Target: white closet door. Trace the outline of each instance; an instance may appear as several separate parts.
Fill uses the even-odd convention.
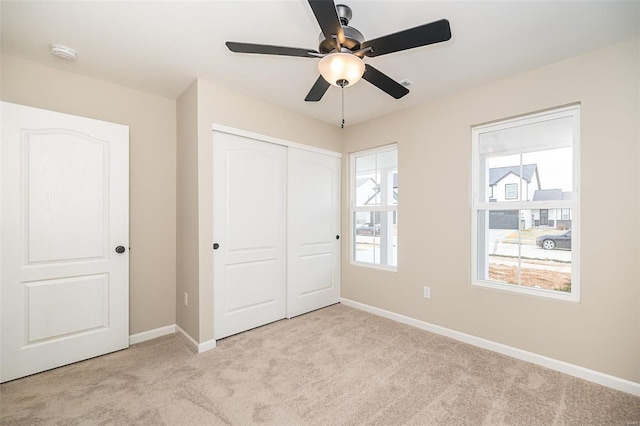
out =
[[[339,239],[340,221],[340,158],[289,147],[288,156],[288,242],[287,313],[288,318],[339,302],[340,296],[340,243]]]
[[[284,318],[286,311],[286,148],[244,137],[214,131],[214,166],[213,229],[215,246],[214,255],[214,338],[218,339]]]
[[[2,134],[1,307],[1,378],[2,382],[128,347],[129,324],[128,299],[128,207],[128,127],[120,125],[2,102]],[[116,253],[116,246],[122,246],[123,252]]]

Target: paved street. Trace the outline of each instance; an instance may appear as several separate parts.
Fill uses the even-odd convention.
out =
[[[560,249],[552,250],[545,250],[534,245],[528,244],[518,244],[509,240],[506,240],[506,236],[514,232],[509,230],[489,230],[489,237],[488,246],[490,255],[514,256],[518,257],[520,248],[520,256],[533,259],[562,261],[567,262],[571,262],[571,250],[564,250]]]
[[[567,262],[571,262],[571,251],[558,249],[554,250],[545,250],[536,246],[528,245],[521,245],[513,243],[503,242],[497,241],[489,247],[493,248],[489,254],[509,256],[518,256],[518,251],[520,248],[520,256],[525,258],[547,260],[554,260]]]
[[[511,230],[489,230],[488,241],[488,248],[489,255],[516,257],[519,255],[524,258],[544,260],[550,260],[566,262],[571,262],[571,250],[555,249],[557,250],[545,250],[536,246],[529,241],[528,244],[518,244],[516,241],[505,238],[514,232]],[[358,236],[358,241],[356,255],[356,261],[373,262],[374,256],[378,260],[380,255],[379,246],[374,244],[374,237],[368,236]],[[394,237],[393,252],[394,258],[397,258],[397,237]],[[379,238],[375,238],[375,242],[379,244]],[[500,262],[505,264],[509,260],[504,260]]]

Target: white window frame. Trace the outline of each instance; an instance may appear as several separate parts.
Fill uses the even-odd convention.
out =
[[[472,127],[472,159],[471,240],[471,285],[481,287],[509,292],[575,302],[579,302],[580,298],[579,260],[580,244],[580,187],[580,105],[574,105],[544,112],[531,114],[518,118]],[[565,208],[571,209],[572,229],[576,231],[572,233],[571,268],[572,272],[571,283],[571,293],[501,283],[493,281],[478,279],[478,258],[480,254],[478,250],[478,215],[480,211],[509,210],[559,209]],[[573,117],[574,121],[572,148],[573,158],[573,188],[571,200],[548,201],[509,201],[496,203],[480,201],[479,139],[481,134],[498,130],[566,117]],[[521,150],[514,149],[512,154],[517,154]]]
[[[350,154],[350,218],[349,222],[350,226],[349,230],[350,238],[350,263],[353,265],[388,271],[397,271],[398,263],[398,259],[396,258],[396,265],[384,265],[359,261],[355,260],[354,256],[355,250],[355,228],[354,217],[356,212],[398,212],[399,199],[398,203],[385,206],[356,206],[356,158],[390,151],[398,151],[398,146],[395,142],[394,144],[386,145],[381,147],[354,152]]]

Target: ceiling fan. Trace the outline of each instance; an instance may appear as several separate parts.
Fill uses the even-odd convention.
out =
[[[364,36],[356,29],[348,25],[352,17],[352,11],[348,6],[341,4],[336,6],[332,0],[307,0],[322,30],[318,50],[258,44],[234,42],[226,42],[226,46],[233,52],[315,58],[321,58],[318,65],[320,75],[304,100],[315,103],[320,100],[331,85],[343,88],[356,83],[363,78],[397,100],[409,93],[408,89],[385,74],[363,61],[364,57],[374,57],[449,40],[451,36],[449,21],[443,19],[371,40],[365,41]]]

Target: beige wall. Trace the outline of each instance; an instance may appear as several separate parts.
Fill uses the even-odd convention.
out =
[[[197,167],[198,157],[197,96],[197,82],[194,82],[177,100],[177,226],[176,312],[176,323],[191,336],[197,338],[199,329],[197,316],[199,295],[198,212],[198,171]],[[184,306],[183,296],[186,291],[189,297],[188,306]]]
[[[172,100],[9,56],[2,54],[1,73],[1,100],[10,102],[123,124],[128,125],[130,132],[130,335],[175,323],[175,272],[176,182],[175,167],[176,133],[176,101]]]
[[[480,337],[640,383],[640,278],[638,263],[640,256],[639,161],[640,131],[638,40],[597,51],[489,84],[346,129],[344,153],[397,142],[399,151],[399,181],[400,185],[398,269],[397,274],[349,265],[348,238],[343,245],[342,288],[343,297]],[[515,294],[470,286],[471,242],[470,212],[471,126],[568,104],[581,102],[581,302],[575,303]],[[349,235],[348,189],[345,173],[343,191],[343,235]],[[423,285],[431,286],[432,299],[421,297]]]
[[[219,124],[282,139],[336,151],[342,151],[340,129],[284,109],[226,89],[211,82],[199,79],[197,83],[197,117],[198,137],[197,158],[198,187],[197,200],[193,200],[196,194],[191,193],[187,204],[188,216],[192,218],[194,205],[198,207],[198,250],[190,244],[190,256],[199,256],[199,288],[195,298],[189,293],[190,303],[184,314],[179,316],[178,326],[188,328],[189,334],[201,343],[213,339],[213,256],[212,245],[213,241],[212,224],[213,201],[212,178],[212,124]],[[187,284],[179,279],[177,285],[179,294]],[[178,167],[195,167],[195,165],[179,162]],[[187,92],[181,98],[188,96],[191,100],[193,95]],[[184,207],[178,203],[179,210]],[[194,329],[196,322],[198,327]]]

